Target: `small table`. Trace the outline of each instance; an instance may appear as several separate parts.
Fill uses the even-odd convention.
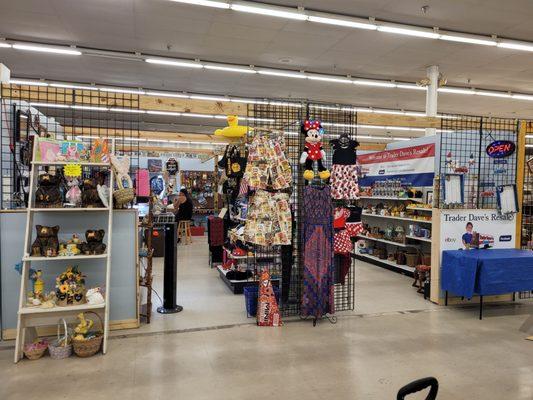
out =
[[[495,295],[533,290],[533,252],[529,250],[507,249],[476,249],[472,250],[459,250],[443,251],[441,269],[441,287],[446,293],[445,302],[446,306],[448,302],[448,292],[471,299],[477,293],[480,297],[480,308],[479,319],[483,318],[483,296],[490,295]]]

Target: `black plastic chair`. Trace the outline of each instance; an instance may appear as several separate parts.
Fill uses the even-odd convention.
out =
[[[437,396],[438,390],[438,382],[436,378],[432,377],[427,377],[412,382],[406,385],[399,390],[397,396],[397,400],[403,400],[409,395],[420,391],[430,387],[430,390],[425,400],[435,400]]]

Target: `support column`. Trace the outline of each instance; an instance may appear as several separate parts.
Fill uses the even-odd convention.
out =
[[[430,66],[426,69],[429,80],[429,84],[427,88],[426,97],[426,115],[429,117],[437,117],[438,93],[439,67],[434,65],[435,66]],[[436,128],[426,128],[426,136],[436,135]]]

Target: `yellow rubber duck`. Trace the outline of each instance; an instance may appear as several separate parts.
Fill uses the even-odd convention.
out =
[[[238,125],[238,116],[234,115],[228,115],[227,118],[228,126],[222,129],[218,129],[214,132],[215,136],[234,137],[242,137],[246,134],[249,128],[248,126],[242,126]]]

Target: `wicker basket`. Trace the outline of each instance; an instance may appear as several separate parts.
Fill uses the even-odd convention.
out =
[[[114,191],[113,193],[114,203],[118,209],[123,207],[134,200],[135,196],[134,189],[132,188],[118,188],[120,189]]]
[[[94,338],[86,340],[78,340],[74,337],[72,341],[74,353],[78,356],[83,358],[92,356],[96,354],[100,349],[102,344],[104,332],[103,334],[103,323],[101,317],[96,313],[92,311],[89,311],[85,314],[92,314],[96,315],[100,323],[101,331]]]
[[[43,346],[42,347],[30,349],[29,346],[31,346],[31,344],[26,344],[24,347],[24,354],[27,358],[31,360],[35,360],[39,359],[45,354],[47,347],[48,346],[43,344]]]
[[[57,340],[51,342],[48,346],[49,353],[51,358],[56,360],[63,359],[70,357],[72,353],[72,345],[69,341],[68,327],[66,321],[62,317],[59,321],[57,328]],[[64,335],[60,336],[61,326],[65,327],[64,328]],[[59,344],[63,342],[63,344]]]

